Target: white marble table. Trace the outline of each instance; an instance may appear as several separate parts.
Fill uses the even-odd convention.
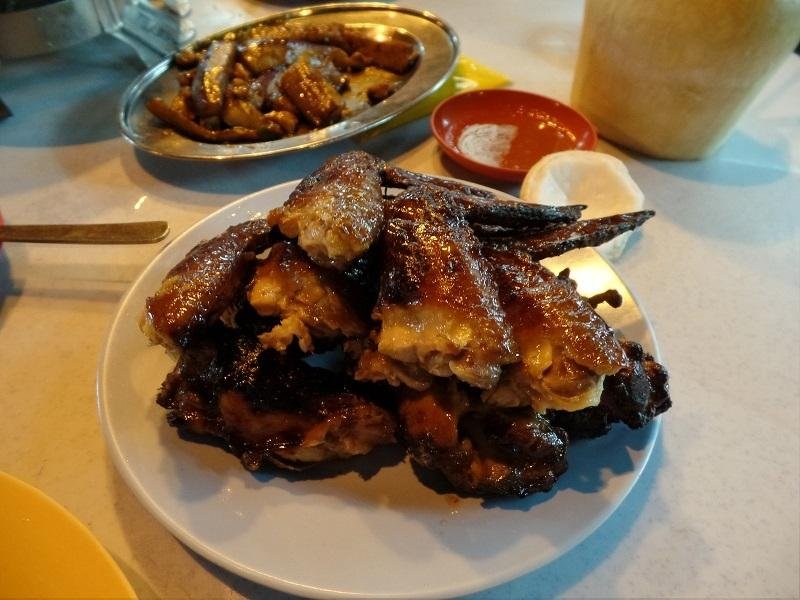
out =
[[[792,57],[782,66],[719,154],[703,162],[660,162],[636,156],[602,142],[599,148],[624,160],[657,214],[616,266],[650,314],[669,373],[674,406],[666,417],[651,460],[631,495],[594,534],[551,564],[509,583],[475,595],[482,598],[593,597],[798,597],[800,564],[800,330],[800,59]],[[284,597],[222,570],[186,549],[143,509],[114,470],[105,448],[95,410],[95,373],[98,354],[117,302],[133,278],[157,253],[161,246],[89,247],[7,244],[0,255],[0,385],[4,418],[0,419],[0,468],[42,489],[80,518],[112,553],[141,597]],[[303,175],[329,155],[355,146],[353,142],[271,160],[211,165],[160,160],[137,152],[117,134],[115,112],[120,93],[141,68],[132,52],[113,39],[100,39],[50,57],[0,65],[0,94],[15,116],[0,123],[0,209],[9,223],[167,219],[175,235],[225,203],[256,190]],[[558,2],[497,2],[487,20],[483,1],[407,3],[436,12],[460,32],[464,53],[508,74],[517,87],[568,101],[580,27],[581,4]],[[365,148],[408,168],[472,178],[441,156],[423,120],[365,144]],[[194,1],[199,32],[299,3]]]

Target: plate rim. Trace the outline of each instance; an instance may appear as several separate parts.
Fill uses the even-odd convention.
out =
[[[298,137],[312,136],[308,141],[283,148],[269,148],[273,142],[267,141],[247,144],[253,151],[204,155],[186,152],[172,152],[141,140],[141,135],[130,125],[130,116],[150,85],[164,76],[171,66],[172,54],[166,57],[140,74],[131,82],[123,93],[117,107],[117,122],[122,138],[136,148],[155,156],[189,161],[222,162],[245,160],[282,155],[316,148],[349,139],[382,125],[414,106],[440,89],[456,68],[460,52],[460,40],[456,31],[449,23],[430,11],[381,2],[332,2],[313,6],[307,6],[274,13],[233,26],[218,30],[185,46],[189,47],[199,42],[214,39],[228,32],[243,29],[260,23],[286,20],[342,11],[374,10],[405,14],[428,21],[441,29],[447,37],[451,48],[449,64],[434,83],[405,103],[397,105],[382,115],[337,135],[319,136],[313,135],[328,128],[318,129],[302,136],[292,136],[275,141],[288,140]],[[229,146],[191,140],[194,144],[211,149]],[[353,121],[352,117],[328,127]],[[401,89],[414,78],[415,70]],[[361,115],[375,107],[371,107],[354,117]]]
[[[595,533],[622,504],[636,485],[649,462],[661,429],[661,417],[657,417],[642,429],[647,433],[646,444],[638,461],[640,465],[633,473],[623,490],[579,530],[561,544],[545,559],[531,566],[522,565],[498,570],[490,576],[478,577],[455,584],[446,584],[406,593],[363,592],[328,589],[311,584],[288,580],[244,565],[209,545],[202,542],[162,508],[138,480],[122,452],[116,436],[111,428],[105,403],[106,365],[111,346],[112,334],[120,320],[128,316],[123,309],[146,274],[156,267],[161,256],[172,245],[194,234],[197,229],[218,217],[265,194],[283,188],[290,189],[301,180],[295,179],[264,188],[246,195],[223,206],[193,224],[162,248],[134,279],[116,306],[114,315],[106,331],[105,340],[97,364],[96,389],[96,403],[102,432],[114,465],[128,487],[156,520],[183,543],[203,557],[229,571],[254,582],[285,593],[298,594],[311,598],[434,598],[459,596],[492,588],[527,574],[532,573],[559,558]],[[639,298],[619,274],[614,265],[590,247],[589,250],[606,264],[620,280],[635,302],[649,337],[648,349],[660,363],[660,351],[652,324]],[[490,190],[502,196],[510,196],[501,190],[450,177],[446,178]]]

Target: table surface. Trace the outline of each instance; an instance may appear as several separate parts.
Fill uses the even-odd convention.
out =
[[[650,462],[632,493],[606,522],[581,544],[537,571],[475,595],[480,598],[593,597],[797,597],[800,592],[800,526],[798,522],[800,475],[800,234],[800,61],[794,55],[780,67],[718,155],[700,162],[665,162],[639,157],[601,141],[598,149],[622,159],[646,195],[646,206],[658,213],[615,265],[650,315],[670,375],[674,406],[665,419]],[[165,245],[106,247],[6,244],[0,255],[0,375],[2,403],[0,468],[42,489],[84,522],[116,559],[141,597],[285,597],[217,568],[182,545],[141,506],[117,474],[105,448],[94,404],[97,359],[118,300],[138,273]],[[167,219],[174,236],[224,204],[257,190],[305,175],[327,156],[358,146],[408,168],[475,180],[441,156],[424,119],[363,143],[347,142],[296,155],[234,164],[202,164],[159,159],[136,151],[117,134],[116,107],[124,88],[142,68],[132,51],[112,38],[100,38],[55,55],[3,64],[0,70],[0,94],[15,116],[0,122],[0,209],[8,223],[91,222]],[[484,17],[486,2],[406,2],[439,14],[459,31],[463,53],[509,75],[515,87],[568,101],[583,9],[578,2],[508,2],[492,5],[492,20]],[[194,16],[201,35],[228,24],[299,5],[295,2],[194,1]],[[478,180],[515,193],[516,187]]]

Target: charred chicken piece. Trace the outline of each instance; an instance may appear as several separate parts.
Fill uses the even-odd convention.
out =
[[[525,252],[533,259],[538,260],[563,254],[568,251],[578,248],[596,246],[606,242],[625,232],[630,231],[640,226],[654,215],[654,211],[648,210],[574,222],[538,231],[519,231],[504,235],[483,236],[484,242],[489,247],[501,249],[513,249]]]
[[[285,70],[279,81],[279,86],[281,90],[299,110],[305,119],[316,128],[327,126],[338,121],[341,117],[344,104],[341,96],[333,85],[325,78],[320,70],[311,66],[307,60],[300,59]]]
[[[629,364],[622,346],[611,329],[587,301],[578,294],[573,283],[566,277],[558,277],[523,252],[483,249],[493,269],[500,293],[500,299],[520,351],[520,362],[506,367],[498,385],[483,396],[488,403],[504,406],[519,406],[532,405],[539,413],[549,408],[577,410],[599,403],[605,375],[613,375]]]
[[[345,337],[359,337],[367,335],[368,329],[365,321],[355,308],[356,289],[338,272],[322,268],[310,261],[305,253],[292,242],[279,242],[271,247],[267,258],[260,262],[247,292],[248,301],[260,316],[280,316],[281,322],[273,329],[260,335],[259,339],[264,347],[284,351],[296,339],[303,352],[313,352],[315,348],[314,340],[329,342]]]
[[[419,366],[435,376],[453,376],[474,386],[486,389],[493,387],[499,377],[502,366],[516,360],[516,350],[497,295],[497,289],[489,266],[482,257],[479,244],[458,207],[449,200],[447,190],[428,186],[407,189],[386,205],[387,222],[383,238],[384,255],[379,298],[372,317],[380,323],[377,351],[398,361]]]
[[[324,369],[309,366],[294,354],[264,350],[257,340],[223,327],[216,327],[205,340],[197,340],[183,351],[176,366],[163,383],[156,402],[168,410],[167,421],[174,427],[194,435],[209,435],[222,440],[248,470],[258,470],[271,463],[283,468],[302,469],[318,462],[364,454],[376,446],[395,442],[395,423],[389,413],[371,402],[343,377]]]
[[[467,392],[452,381],[439,382],[429,389],[421,392],[403,390],[399,407],[399,418],[404,437],[415,461],[428,468],[440,471],[459,493],[470,495],[488,496],[525,495],[550,489],[560,474],[566,471],[567,437],[563,430],[552,426],[542,417],[529,408],[486,409],[478,404],[470,403]]]
[[[144,313],[140,322],[141,329],[152,341],[170,348],[185,346],[193,336],[214,323],[242,292],[253,272],[257,255],[269,246],[271,226],[263,219],[255,219],[229,228],[222,234],[193,248],[183,259],[168,272],[155,295],[147,299]]]
[[[668,384],[668,375],[666,369],[661,365],[636,342],[624,341],[623,345],[630,365],[605,379],[599,406],[586,408],[576,412],[553,410],[547,412],[547,417],[553,425],[564,428],[572,439],[599,437],[606,434],[614,422],[622,422],[632,429],[637,429],[646,425],[658,415],[668,410],[671,406]]]
[[[585,206],[580,205],[562,206],[550,206],[498,199],[492,192],[455,181],[417,173],[400,168],[387,165],[382,172],[384,183],[392,187],[405,188],[422,185],[431,185],[451,191],[453,201],[461,206],[468,220],[473,223],[507,226],[515,230],[522,228],[540,228],[565,223],[571,223],[577,220]]]
[[[277,225],[282,233],[290,238],[296,238],[298,244],[317,265],[344,270],[350,262],[366,253],[380,234],[384,221],[384,208],[379,171],[382,161],[364,152],[354,151],[333,157],[300,183],[283,206],[271,211],[268,218],[270,224]]]

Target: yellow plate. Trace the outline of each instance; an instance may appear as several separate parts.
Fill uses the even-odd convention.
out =
[[[65,509],[37,489],[0,471],[0,598],[136,598],[135,593],[117,565],[105,549],[93,536],[89,530]]]

